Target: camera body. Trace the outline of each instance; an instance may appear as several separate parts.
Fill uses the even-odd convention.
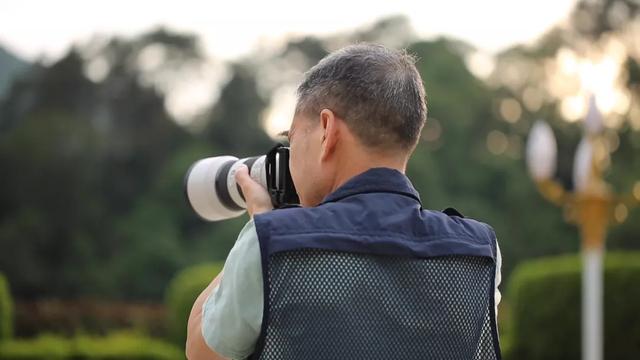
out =
[[[278,144],[265,155],[239,159],[233,156],[221,156],[202,159],[191,165],[184,178],[184,189],[186,200],[198,216],[208,221],[218,221],[239,216],[246,211],[246,203],[242,191],[235,179],[235,174],[238,168],[243,164],[248,167],[251,178],[260,184],[268,191],[274,208],[279,208],[298,205],[299,201],[289,170],[289,148]]]

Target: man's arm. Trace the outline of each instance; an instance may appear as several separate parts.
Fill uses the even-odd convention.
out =
[[[220,273],[203,291],[196,300],[192,308],[188,321],[186,348],[186,355],[187,359],[192,360],[206,359],[211,360],[222,360],[226,359],[209,348],[204,339],[202,333],[202,323],[203,305],[215,287],[218,286],[222,278],[223,273]]]
[[[244,242],[241,238],[242,231],[238,242],[244,243],[238,253],[234,253],[235,245],[226,261],[232,260],[230,264],[225,263],[225,270],[229,265],[231,278],[227,278],[225,282],[236,282],[225,296],[231,297],[231,308],[222,300],[223,309],[217,309],[227,320],[235,315],[234,324],[252,324],[252,321],[241,321],[239,309],[232,308],[238,306],[242,299],[237,297],[242,295],[236,293],[243,285],[252,284],[255,289],[261,291],[261,282],[256,279],[261,277],[259,262],[260,257],[255,230],[251,224],[251,230]],[[205,340],[203,333],[203,317],[205,304],[210,296],[214,296],[213,290],[222,285],[222,272],[207,287],[198,297],[193,306],[189,317],[187,330],[186,355],[189,360],[209,359],[217,360],[226,358],[212,350]],[[237,169],[236,178],[245,195],[248,212],[251,218],[256,214],[262,213],[272,209],[271,199],[266,190],[259,184],[252,180],[245,165]],[[229,346],[236,351],[239,345],[246,345],[247,338],[251,339],[253,335],[243,326],[229,326],[228,321],[223,333],[232,337],[233,345],[227,342],[219,343],[225,345],[225,351],[220,348],[221,352],[230,352]],[[216,324],[211,323],[207,325],[221,329],[220,317],[218,315]],[[253,267],[246,263],[247,257],[257,259]],[[241,312],[246,315],[251,314],[250,308]],[[263,306],[252,306],[256,309],[261,309]],[[249,255],[246,251],[250,251],[254,256]],[[262,302],[262,295],[257,299]],[[208,332],[210,336],[211,327],[209,327]]]

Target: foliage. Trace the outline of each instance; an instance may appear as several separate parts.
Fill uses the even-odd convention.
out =
[[[547,360],[560,359],[567,360],[580,358],[581,262],[577,255],[545,258],[522,263],[515,271],[510,281],[508,293],[511,314],[508,328],[510,359],[543,359]],[[632,314],[640,314],[640,289],[636,285],[640,280],[640,253],[630,252],[626,253],[610,253],[606,255],[604,270],[604,329],[605,359],[635,359],[640,351],[640,318]]]
[[[173,345],[135,333],[122,331],[103,337],[96,337],[84,335],[78,335],[72,338],[66,338],[53,335],[42,335],[34,339],[24,340],[8,340],[0,343],[0,359],[98,359],[102,360],[113,359],[146,360],[163,360],[184,359],[183,352]]]
[[[12,337],[13,331],[13,302],[9,286],[6,279],[2,273],[0,273],[0,341],[7,339]]]
[[[223,266],[222,262],[210,263],[193,266],[183,270],[175,276],[167,289],[166,298],[166,304],[169,311],[169,316],[170,332],[173,340],[181,346],[184,346],[186,338],[187,321],[193,305],[197,297],[222,270]]]
[[[22,73],[28,69],[29,65],[28,63],[17,57],[9,52],[0,45],[0,69],[3,69],[0,72],[0,99],[4,96],[11,84],[12,80]]]
[[[115,330],[124,328],[139,331],[152,336],[165,337],[167,332],[166,325],[166,309],[163,304],[153,303],[133,303],[110,300],[82,299],[67,300],[51,299],[43,299],[32,301],[20,301],[15,304],[14,319],[14,332],[22,337],[33,337],[41,333],[52,333],[69,336],[80,332],[92,334],[105,334]]]

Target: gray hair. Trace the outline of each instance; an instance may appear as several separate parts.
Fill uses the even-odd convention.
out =
[[[415,66],[415,58],[405,51],[393,50],[380,45],[368,44],[359,44],[345,47],[328,55],[306,73],[305,78],[297,90],[298,101],[295,112],[313,116],[318,114],[324,108],[330,109],[344,120],[349,128],[365,146],[376,148],[387,148],[413,150],[426,120],[426,106],[425,93],[421,78]]]

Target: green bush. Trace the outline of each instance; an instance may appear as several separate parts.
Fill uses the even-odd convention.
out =
[[[40,299],[17,302],[14,311],[14,336],[32,337],[42,333],[47,333],[71,335],[78,333],[105,334],[122,329],[133,329],[151,336],[162,337],[167,336],[166,306],[162,303],[128,302],[105,299],[85,298],[75,299]]]
[[[4,276],[0,272],[0,341],[7,339],[11,337],[13,332],[13,306],[12,299],[9,286]]]
[[[510,306],[511,317],[508,328],[509,342],[509,359],[530,360],[580,359],[581,349],[581,261],[578,255],[542,259],[523,263],[514,271],[509,284],[507,296]],[[605,257],[604,276],[604,343],[605,359],[637,359],[640,352],[640,266],[640,253],[610,253]]]
[[[502,356],[503,359],[508,360],[516,359],[517,358],[513,356],[513,343],[512,338],[508,332],[500,331],[499,335],[500,339],[500,348]]]
[[[18,360],[29,359],[86,359],[97,360],[118,359],[141,360],[167,360],[184,359],[184,355],[181,349],[171,344],[131,332],[118,332],[105,337],[95,337],[84,335],[80,335],[73,338],[68,338],[52,335],[42,335],[35,339],[21,340],[6,340],[0,343],[0,359],[14,359]]]
[[[178,273],[169,284],[166,295],[166,302],[168,311],[169,331],[172,339],[181,346],[184,346],[186,339],[186,333],[188,318],[193,304],[197,297],[223,268],[223,262],[217,262],[215,263],[208,263],[187,268]]]

